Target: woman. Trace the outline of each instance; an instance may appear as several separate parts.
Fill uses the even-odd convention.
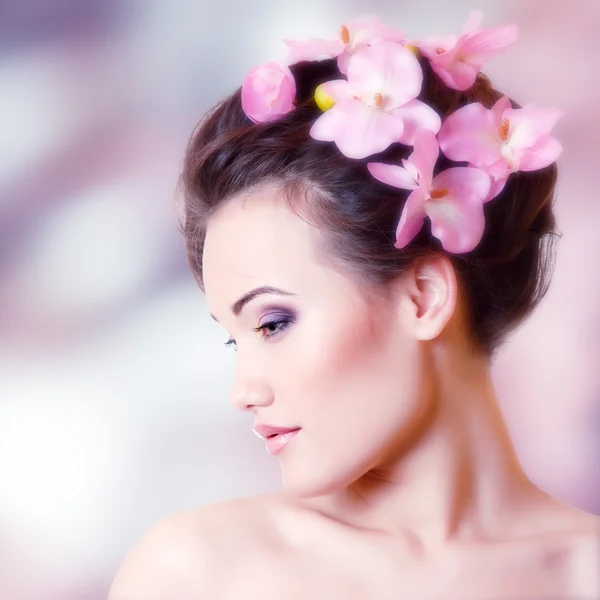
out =
[[[225,502],[172,516],[154,526],[129,554],[113,584],[110,598],[205,598],[482,599],[598,598],[600,591],[597,574],[599,518],[563,504],[534,485],[519,464],[501,415],[490,375],[490,360],[508,334],[524,321],[546,293],[552,269],[555,227],[552,205],[560,144],[549,133],[560,114],[552,109],[522,108],[495,90],[479,70],[484,60],[504,50],[515,38],[513,26],[480,31],[474,14],[460,37],[411,42],[376,19],[351,21],[334,41],[290,42],[290,66],[272,62],[249,73],[242,87],[202,121],[188,148],[183,177],[185,208],[183,227],[191,268],[211,307],[211,315],[227,330],[238,353],[231,403],[254,415],[254,431],[280,463],[284,491]]]

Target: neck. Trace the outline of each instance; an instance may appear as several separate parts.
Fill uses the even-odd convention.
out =
[[[430,418],[414,444],[398,453],[391,461],[370,471],[343,491],[317,499],[316,508],[351,526],[407,536],[421,548],[435,549],[453,542],[498,539],[507,533],[509,518],[528,502],[539,500],[545,495],[527,478],[518,461],[499,407],[487,359],[470,357],[465,360],[465,354],[438,348],[432,362],[433,387]],[[514,527],[516,522],[513,516],[510,525]]]

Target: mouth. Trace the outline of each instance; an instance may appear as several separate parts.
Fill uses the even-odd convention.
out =
[[[281,439],[285,436],[290,436],[300,430],[300,428],[289,431],[283,432],[268,435],[265,439],[268,440],[277,439],[275,438]]]
[[[267,425],[260,424],[252,429],[255,434],[258,437],[263,440],[271,439],[276,437],[285,435],[294,432],[298,431],[301,427],[278,427]]]
[[[267,452],[273,456],[280,454],[293,439],[297,436],[300,431],[300,428],[289,431],[273,434],[266,437],[265,444]]]

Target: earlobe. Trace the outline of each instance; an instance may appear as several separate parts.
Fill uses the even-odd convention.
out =
[[[415,266],[411,300],[414,306],[413,319],[413,328],[415,336],[421,340],[432,340],[440,335],[456,311],[458,288],[456,274],[450,261],[445,257],[439,257],[432,260],[427,260]]]

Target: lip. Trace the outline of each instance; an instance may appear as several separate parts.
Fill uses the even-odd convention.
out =
[[[274,456],[278,454],[283,451],[286,446],[300,431],[300,429],[296,429],[289,432],[280,434],[270,437],[266,441],[266,449],[268,453]]]
[[[265,440],[271,436],[275,435],[284,434],[301,429],[298,427],[282,427],[265,424],[257,424],[253,426],[253,430],[256,435],[262,439]]]
[[[274,456],[282,452],[289,442],[300,432],[301,428],[297,427],[278,427],[267,425],[256,425],[253,429],[255,434],[266,442],[266,449],[268,453]]]

